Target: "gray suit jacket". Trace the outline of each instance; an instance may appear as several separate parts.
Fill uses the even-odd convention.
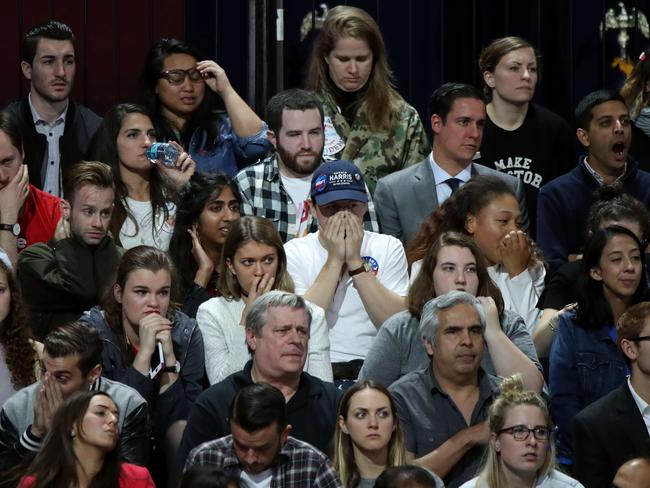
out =
[[[382,232],[396,237],[407,243],[416,235],[422,223],[439,206],[432,169],[428,158],[419,163],[383,177],[378,181],[374,195],[375,207]],[[489,175],[496,176],[504,180],[513,190],[517,196],[521,212],[522,230],[528,230],[529,222],[523,183],[518,178],[481,165],[471,163],[471,171],[473,175]]]

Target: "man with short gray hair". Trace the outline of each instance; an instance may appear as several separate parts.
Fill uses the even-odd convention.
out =
[[[468,293],[454,290],[431,300],[424,305],[420,325],[420,333],[431,362],[427,368],[407,374],[393,384],[389,389],[396,403],[400,422],[404,433],[407,455],[417,459],[417,463],[433,471],[443,478],[446,486],[454,488],[475,476],[479,471],[483,448],[489,439],[489,429],[486,421],[489,407],[498,394],[499,379],[486,374],[480,367],[484,346],[485,314],[479,300]]]
[[[303,371],[307,353],[307,345],[310,331],[311,315],[304,299],[292,293],[275,290],[260,296],[252,305],[245,322],[247,345],[252,356],[242,371],[235,373],[204,391],[197,399],[190,413],[178,454],[178,465],[182,468],[189,452],[201,443],[229,435],[228,411],[231,401],[243,387],[256,383],[268,383],[283,392],[287,405],[287,416],[294,437],[311,444],[323,451],[327,450],[334,430],[340,393],[333,384],[324,382]]]

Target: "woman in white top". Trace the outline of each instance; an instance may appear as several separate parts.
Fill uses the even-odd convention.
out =
[[[260,296],[273,289],[293,292],[294,284],[286,268],[286,256],[281,238],[272,223],[268,219],[248,216],[232,222],[222,249],[221,257],[219,289],[223,296],[210,299],[199,307],[196,318],[204,340],[206,371],[210,384],[215,384],[231,374],[243,369],[250,356],[246,345],[244,324],[250,305]],[[324,312],[320,307],[310,303],[312,319],[307,360],[305,364],[305,371],[326,381],[332,381],[332,373],[329,355],[329,341]]]
[[[580,488],[584,485],[555,469],[555,449],[551,435],[552,423],[547,405],[538,393],[524,390],[521,378],[517,375],[504,379],[501,385],[501,395],[490,407],[488,423],[491,435],[487,448],[484,466],[478,477],[463,484],[460,488]]]
[[[195,169],[195,163],[181,147],[175,143],[181,153],[175,164],[171,168],[146,158],[146,151],[156,140],[156,133],[150,116],[143,106],[125,103],[116,106],[108,111],[91,144],[90,157],[112,166],[116,189],[115,209],[112,216],[111,230],[117,244],[127,249],[140,245],[147,245],[166,251],[173,231],[174,223],[176,190],[189,180]]]
[[[532,335],[540,313],[537,303],[544,288],[545,268],[534,243],[519,227],[520,210],[516,196],[512,188],[499,177],[479,175],[474,176],[448,199],[424,222],[415,238],[410,244],[407,256],[412,265],[411,276],[415,275],[419,269],[417,261],[422,259],[430,245],[441,233],[451,231],[460,232],[471,236],[485,256],[490,277],[499,288],[503,297],[506,310],[511,310],[523,318],[528,332]]]

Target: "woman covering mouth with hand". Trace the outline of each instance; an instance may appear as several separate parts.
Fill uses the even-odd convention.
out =
[[[202,333],[205,350],[206,371],[210,384],[215,384],[231,374],[242,370],[250,358],[245,339],[246,335],[244,326],[250,305],[260,296],[272,290],[294,291],[294,284],[287,270],[285,253],[281,238],[272,222],[260,217],[246,216],[234,221],[231,226],[222,248],[220,268],[219,289],[222,295],[208,300],[198,308],[197,321]],[[332,381],[332,372],[329,355],[329,340],[324,311],[316,305],[309,303],[312,316],[307,357],[304,367],[306,372],[325,381]]]

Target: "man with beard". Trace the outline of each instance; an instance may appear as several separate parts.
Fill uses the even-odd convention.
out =
[[[55,196],[61,196],[63,174],[85,156],[89,142],[101,122],[101,118],[87,108],[70,100],[69,96],[73,86],[76,66],[74,35],[66,24],[51,20],[31,29],[23,38],[21,69],[26,79],[30,81],[30,91],[26,99],[12,103],[7,108],[15,117],[25,138],[25,162],[28,167],[30,183],[40,189]]]
[[[577,137],[588,153],[581,157],[577,166],[569,172],[551,181],[541,188],[538,199],[537,232],[537,242],[552,271],[562,264],[578,258],[587,236],[587,219],[590,207],[594,199],[594,191],[603,185],[620,184],[624,191],[643,203],[646,207],[650,206],[650,173],[641,170],[636,162],[627,156],[631,141],[631,125],[629,112],[621,95],[613,90],[599,90],[586,95],[578,104],[575,111]]]
[[[317,230],[317,222],[310,198],[310,186],[313,172],[323,163],[322,157],[324,144],[323,110],[321,103],[313,93],[299,89],[291,89],[280,92],[272,97],[267,105],[266,118],[269,128],[268,138],[276,149],[276,153],[261,162],[243,169],[235,178],[239,186],[242,199],[241,214],[265,217],[275,224],[284,243],[295,237],[300,237]],[[364,225],[366,229],[375,232],[379,230],[372,200],[368,200],[368,211],[364,216]]]

